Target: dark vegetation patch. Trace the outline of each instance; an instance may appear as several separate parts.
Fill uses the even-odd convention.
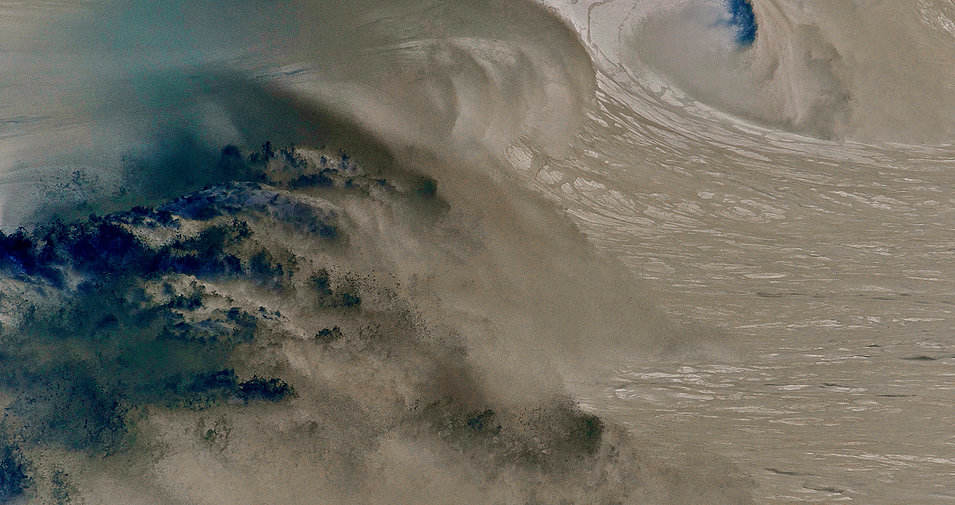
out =
[[[374,190],[382,190],[415,203],[425,203],[429,209],[441,212],[447,210],[447,204],[439,199],[437,180],[415,173],[393,173],[386,177],[365,172],[352,158],[348,153],[340,150],[337,156],[329,157],[321,154],[317,163],[312,163],[292,145],[281,148],[276,154],[275,147],[267,141],[259,151],[251,153],[248,158],[251,167],[265,174],[265,181],[274,186],[292,189],[312,188],[321,189],[331,189],[335,188],[361,192],[367,194]],[[282,166],[278,170],[269,168],[275,163],[271,160],[277,160]]]
[[[308,162],[296,149],[295,144],[291,144],[280,149],[280,154],[286,165],[294,169],[302,169],[308,167]]]
[[[425,177],[420,177],[415,180],[414,193],[423,198],[430,199],[437,197],[437,181],[431,178]]]
[[[295,198],[284,192],[255,183],[228,183],[187,195],[163,205],[161,209],[192,220],[206,221],[222,216],[238,216],[242,214],[258,213],[275,218],[278,221],[294,227],[297,231],[316,234],[324,238],[335,239],[339,236],[336,211],[329,209],[316,208]]]
[[[254,341],[266,322],[283,316],[262,308],[254,314],[225,304],[202,287],[202,280],[239,279],[274,288],[289,288],[298,267],[295,257],[280,248],[266,248],[247,220],[264,215],[343,245],[335,214],[312,206],[278,188],[335,188],[344,195],[386,194],[427,206],[439,201],[436,181],[420,176],[370,177],[345,153],[321,159],[316,168],[292,146],[280,149],[268,143],[248,157],[232,145],[224,148],[207,171],[185,176],[192,162],[173,152],[167,153],[172,172],[158,179],[131,169],[126,183],[143,190],[147,200],[224,178],[238,181],[203,189],[154,208],[138,206],[124,212],[66,223],[58,220],[36,228],[0,235],[0,274],[59,292],[60,305],[30,305],[17,327],[0,328],[0,387],[15,395],[6,412],[10,427],[25,447],[48,444],[105,456],[122,450],[135,441],[136,421],[153,404],[168,408],[205,409],[224,401],[279,402],[295,396],[294,386],[278,377],[255,375],[242,381],[235,372],[237,351]],[[502,461],[532,461],[542,453],[531,441],[537,436],[551,449],[574,447],[586,454],[590,439],[599,441],[599,425],[588,427],[579,414],[559,413],[557,428],[524,427],[518,414],[437,405],[433,417],[452,445],[488,447]],[[322,269],[313,274],[305,287],[316,308],[361,313],[362,299],[359,282],[349,274]],[[26,463],[15,446],[0,454],[0,502],[30,486]],[[414,353],[421,350],[409,343],[394,344],[398,331],[375,329],[381,345],[360,348],[396,352],[402,346]],[[71,490],[66,475],[49,474],[54,499],[67,504]],[[319,330],[314,340],[326,344],[343,340],[342,329],[336,326]],[[295,173],[293,178],[274,178],[276,163]],[[143,234],[166,240],[159,245],[143,238]],[[197,225],[202,230],[193,235],[179,235]],[[448,351],[434,347],[425,351],[440,356]],[[183,282],[180,276],[195,277],[192,283]]]
[[[19,393],[8,410],[21,420],[25,437],[37,441],[56,442],[74,449],[86,449],[109,453],[121,447],[129,430],[128,415],[131,409],[148,404],[201,408],[236,393],[237,382],[228,366],[229,358],[235,347],[252,339],[256,320],[216,313],[204,320],[189,322],[173,306],[144,303],[147,298],[137,283],[130,280],[108,282],[87,283],[67,305],[47,311],[39,311],[25,321],[16,333],[3,335],[0,351],[4,357],[0,362],[1,384]],[[201,296],[194,292],[192,300],[189,305],[202,304]]]
[[[49,190],[48,200],[66,202],[60,207],[43,209],[31,221],[47,221],[54,217],[72,221],[92,213],[109,213],[136,206],[131,210],[115,216],[126,224],[149,227],[172,226],[177,212],[169,209],[153,210],[148,207],[201,189],[230,183],[247,184],[265,183],[286,189],[311,188],[323,189],[342,188],[368,193],[371,189],[385,189],[399,195],[436,202],[437,184],[430,178],[395,172],[387,178],[366,173],[346,151],[339,151],[337,155],[320,155],[318,161],[311,161],[293,144],[279,147],[266,140],[259,149],[246,154],[236,145],[227,145],[219,150],[209,147],[189,132],[167,135],[150,150],[124,156],[122,168],[122,185],[118,192],[106,195],[104,186],[83,171],[75,171],[67,185],[56,185]],[[205,220],[228,212],[224,209],[202,204],[200,196],[194,196],[193,205],[179,213],[183,218]],[[331,232],[332,228],[322,230],[323,235]],[[397,192],[397,187],[408,188]]]
[[[340,150],[338,156],[331,158],[321,154],[317,164],[313,164],[292,144],[277,149],[272,143],[267,141],[256,151],[251,152],[247,157],[249,169],[263,174],[263,179],[270,184],[295,188],[310,187],[344,187],[347,179],[361,176],[359,168],[352,160],[349,154]]]
[[[76,492],[68,474],[60,468],[55,468],[50,478],[51,489],[50,494],[54,505],[67,505],[73,503],[72,496]]]
[[[145,296],[135,282],[85,285],[82,294],[65,306],[48,312],[37,312],[14,334],[4,334],[0,342],[0,384],[19,393],[8,409],[19,421],[23,436],[30,441],[58,443],[69,448],[108,454],[123,448],[130,432],[131,414],[138,408],[149,404],[177,408],[203,409],[229,398],[278,401],[292,394],[291,386],[279,379],[257,379],[240,383],[229,362],[236,347],[254,340],[258,318],[237,308],[209,312],[205,319],[188,320],[180,313],[181,307],[203,306],[201,289],[167,304],[144,304]]]
[[[332,328],[326,328],[322,329],[315,335],[315,339],[319,342],[325,344],[331,343],[335,341],[339,340],[343,338],[343,334],[341,330],[337,325]]]
[[[5,503],[12,499],[22,495],[34,482],[29,475],[29,463],[23,455],[19,447],[5,436],[5,440],[0,441],[0,503]]]
[[[294,390],[288,383],[281,379],[272,377],[268,378],[260,377],[256,375],[249,380],[241,383],[238,387],[238,396],[246,401],[260,399],[275,402],[294,396]]]
[[[231,251],[252,237],[247,223],[237,220],[207,228],[197,235],[151,249],[123,226],[105,218],[91,217],[87,222],[68,225],[57,223],[39,230],[40,236],[20,230],[11,238],[3,236],[7,259],[2,268],[28,281],[61,283],[61,269],[69,268],[89,274],[61,306],[34,307],[26,311],[18,328],[0,330],[0,384],[17,395],[6,411],[14,416],[21,437],[32,443],[55,443],[71,449],[107,454],[123,448],[128,441],[136,410],[146,405],[161,405],[174,408],[204,408],[228,398],[277,401],[291,395],[291,386],[277,378],[240,383],[229,363],[236,347],[253,341],[259,324],[256,316],[236,307],[226,310],[204,310],[202,317],[186,317],[206,308],[207,293],[196,281],[179,292],[166,281],[161,287],[162,300],[155,300],[145,291],[145,282],[173,272],[201,277],[233,275],[261,281],[286,276],[292,267],[280,264],[263,248],[245,264]]]
[[[21,229],[10,235],[0,234],[0,271],[29,280],[43,280],[59,288],[63,281],[63,269],[68,267],[82,272],[104,276],[150,279],[170,273],[189,274],[200,278],[227,275],[249,275],[260,280],[267,278],[279,280],[294,271],[294,257],[285,258],[286,264],[277,262],[268,250],[261,249],[244,265],[238,254],[239,246],[251,238],[252,232],[247,222],[235,218],[229,223],[210,226],[194,236],[180,239],[158,248],[148,246],[112,216],[102,217],[90,216],[89,220],[68,225],[58,221],[36,229],[33,234]]]
[[[178,228],[180,225],[179,219],[170,212],[165,210],[159,209],[159,210],[141,206],[136,206],[126,212],[111,215],[112,221],[137,227],[154,228],[161,227]]]
[[[598,417],[581,411],[575,404],[565,401],[517,412],[501,411],[488,408],[476,410],[467,409],[453,399],[445,399],[430,404],[422,410],[422,415],[441,439],[462,451],[471,451],[478,449],[496,466],[514,464],[545,468],[564,467],[569,464],[579,464],[580,460],[595,455],[600,446],[605,425]]]
[[[258,280],[267,280],[280,279],[285,277],[286,271],[282,264],[277,262],[269,251],[263,248],[254,254],[249,261],[249,274],[254,278]]]
[[[45,245],[40,247],[34,237],[21,227],[14,234],[7,235],[0,231],[0,271],[19,276],[34,276],[44,278],[55,285],[59,285],[63,281],[60,272],[50,266],[50,256],[54,251]]]
[[[469,415],[467,421],[468,428],[469,427],[476,432],[483,432],[486,430],[492,430],[495,434],[500,433],[502,426],[499,424],[494,423],[496,414],[492,409],[487,409],[482,412]]]
[[[331,177],[338,172],[332,169],[324,169],[319,172],[311,174],[303,174],[289,182],[289,187],[293,189],[297,189],[309,187],[323,187],[328,188],[334,186],[334,181]]]
[[[25,371],[18,378],[20,393],[7,410],[22,421],[21,435],[29,442],[51,442],[73,449],[88,450],[108,454],[122,448],[129,428],[126,417],[129,411],[128,403],[99,383],[92,372],[63,362]]]
[[[141,272],[145,275],[171,272],[194,275],[200,278],[242,273],[242,266],[240,258],[230,251],[234,246],[238,246],[252,235],[251,230],[246,222],[235,219],[229,224],[216,225],[206,228],[196,236],[179,240],[156,251],[148,271]]]
[[[197,282],[180,292],[167,282],[163,283],[163,301],[155,302],[145,290],[145,282],[173,274],[190,275],[200,279],[229,276],[278,285],[288,280],[296,268],[294,256],[276,257],[274,251],[254,245],[250,225],[239,218],[207,227],[194,236],[181,238],[161,246],[151,246],[141,240],[130,228],[180,228],[180,216],[201,220],[239,212],[244,197],[261,188],[253,182],[226,186],[238,198],[233,202],[212,191],[188,196],[158,210],[138,206],[126,212],[67,224],[57,220],[29,231],[22,228],[9,235],[0,233],[0,272],[26,281],[62,288],[68,270],[85,274],[85,278],[62,306],[30,306],[18,328],[0,330],[0,385],[16,394],[8,410],[21,437],[32,443],[56,443],[69,448],[108,454],[122,448],[128,441],[136,410],[149,404],[178,408],[204,408],[228,398],[277,402],[294,395],[293,387],[281,379],[258,377],[240,383],[229,362],[236,348],[255,339],[259,318],[240,309],[205,311],[201,318],[185,316],[204,309],[208,295]],[[333,288],[327,272],[316,281],[317,304],[326,307],[357,307],[361,302],[356,290],[344,285]],[[257,171],[237,148],[229,146],[222,150],[214,175],[258,180]],[[303,222],[321,222],[315,230],[320,236],[336,237],[337,228],[316,218],[308,209],[283,201],[283,213]],[[308,164],[292,147],[277,151],[266,143],[258,159],[271,160],[278,156],[297,169]],[[261,201],[262,210],[272,210],[277,201],[272,197]],[[171,179],[165,182],[180,188],[201,181],[197,178],[180,184]],[[319,338],[340,339],[340,328]],[[282,317],[277,312],[260,314],[264,318]],[[343,154],[339,165],[346,166],[350,160]],[[246,261],[240,257],[254,250]]]
[[[180,293],[176,292],[172,285],[168,283],[164,283],[163,288],[164,294],[170,297],[170,301],[165,306],[169,308],[189,310],[190,311],[203,307],[203,300],[206,294],[204,287],[193,280],[189,287],[189,291],[185,293]]]
[[[32,280],[41,279],[59,287],[62,282],[62,269],[66,267],[101,276],[149,278],[172,272],[203,276],[242,272],[241,262],[235,255],[228,252],[228,248],[241,242],[252,234],[246,222],[235,220],[229,225],[221,225],[208,228],[196,236],[179,240],[169,245],[154,249],[145,244],[113,216],[103,217],[91,216],[85,221],[66,225],[59,221],[37,228],[32,234],[21,229],[11,235],[0,234],[0,270]]]
[[[358,307],[361,303],[361,298],[358,293],[357,287],[354,282],[349,281],[345,279],[342,285],[333,289],[331,275],[328,270],[322,269],[317,272],[309,279],[310,283],[316,294],[316,302],[318,306],[328,308],[345,308]]]

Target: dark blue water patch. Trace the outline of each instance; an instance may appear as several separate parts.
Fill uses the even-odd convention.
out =
[[[752,5],[750,0],[726,0],[728,10],[731,16],[730,23],[735,29],[737,43],[743,46],[749,46],[754,42],[757,34],[757,24]]]

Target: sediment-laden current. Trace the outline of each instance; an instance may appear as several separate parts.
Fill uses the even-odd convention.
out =
[[[0,349],[0,502],[113,504],[528,503],[740,504],[747,503],[945,503],[955,501],[955,267],[955,7],[947,0],[844,2],[761,0],[331,1],[325,0],[5,2],[0,8]]]

